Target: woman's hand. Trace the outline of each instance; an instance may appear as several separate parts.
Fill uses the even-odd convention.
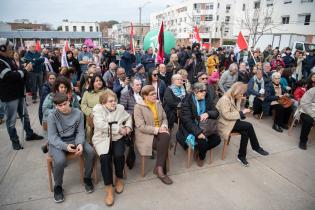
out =
[[[247,109],[243,109],[242,111],[244,115],[245,115],[251,112],[251,110],[246,108]]]
[[[200,115],[200,121],[206,121],[204,120],[208,119],[209,116],[208,113],[204,113]]]
[[[205,135],[202,133],[201,132],[198,136],[198,139],[206,139]]]
[[[158,132],[161,133],[169,133],[168,130],[168,128],[167,128],[163,126],[161,128],[160,126]]]
[[[128,131],[126,127],[122,127],[124,128],[120,128],[119,133],[124,136],[126,136],[128,133]]]

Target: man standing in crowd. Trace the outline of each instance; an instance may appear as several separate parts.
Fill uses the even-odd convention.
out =
[[[82,51],[79,53],[78,58],[79,63],[81,67],[80,75],[85,73],[86,72],[88,68],[88,64],[92,62],[93,62],[93,57],[92,53],[88,52],[87,46],[84,43],[82,46]]]
[[[131,54],[130,53],[126,48],[125,46],[121,46],[120,51],[122,55],[121,58],[120,62],[120,66],[125,69],[125,70],[127,77],[131,77],[133,75],[132,68],[132,63],[133,63]]]
[[[86,142],[84,127],[84,117],[82,112],[78,109],[70,107],[70,103],[66,94],[56,93],[53,98],[53,102],[57,108],[49,116],[47,121],[48,123],[48,131],[49,153],[53,158],[53,173],[55,186],[54,187],[54,198],[57,203],[64,201],[63,189],[62,189],[64,169],[66,165],[67,158],[66,157],[67,153],[72,153],[76,155],[83,155],[85,163],[84,164],[85,172],[84,176],[85,190],[88,194],[94,192],[94,187],[91,178],[95,156],[95,152],[91,145]]]
[[[6,108],[5,109],[5,114],[7,118],[6,123],[8,133],[14,150],[19,150],[24,148],[20,144],[19,138],[15,126],[17,117],[17,113],[24,124],[24,129],[26,132],[26,141],[36,140],[40,140],[44,138],[36,134],[31,128],[29,116],[27,111],[24,97],[25,83],[26,74],[32,70],[33,66],[32,62],[28,63],[24,69],[19,69],[15,63],[13,57],[13,44],[5,38],[0,38],[0,99]]]
[[[233,63],[229,66],[229,69],[224,72],[221,77],[219,81],[218,85],[221,91],[224,93],[236,82],[237,82],[238,78],[238,68],[237,64]]]
[[[293,67],[295,64],[295,60],[293,56],[292,55],[290,47],[287,47],[285,51],[285,55],[283,56],[283,60],[285,64],[285,68]]]
[[[153,53],[153,49],[151,47],[147,49],[147,53],[142,57],[142,64],[144,65],[145,69],[146,72],[150,71],[148,70],[155,67],[155,55]]]
[[[43,83],[43,71],[42,64],[44,63],[45,59],[46,58],[41,57],[40,53],[35,51],[36,46],[35,42],[32,42],[29,48],[29,50],[25,55],[26,64],[27,63],[32,63],[32,70],[30,73],[31,82],[32,86],[32,97],[33,103],[36,103],[37,97],[37,92],[39,89],[39,96],[41,96],[41,92]]]

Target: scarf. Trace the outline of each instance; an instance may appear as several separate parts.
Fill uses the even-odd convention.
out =
[[[172,84],[170,87],[174,95],[182,100],[185,96],[186,94],[185,88],[181,86],[182,87],[175,86],[177,85]]]
[[[158,112],[156,104],[148,101],[146,100],[144,100],[145,103],[149,108],[152,112],[153,114],[154,121],[154,125],[155,127],[159,127],[160,125],[158,117]]]
[[[260,89],[265,89],[264,86],[264,81],[263,77],[259,80],[256,76],[255,74],[254,77],[254,85],[253,89],[258,92],[259,92],[259,89],[258,84],[262,85],[261,86]]]

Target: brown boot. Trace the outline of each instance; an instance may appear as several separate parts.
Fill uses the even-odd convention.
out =
[[[115,187],[116,194],[117,192],[119,194],[123,192],[124,188],[124,184],[122,180],[123,179],[116,178]]]
[[[112,206],[114,202],[114,198],[113,189],[112,185],[106,185],[105,188],[105,202],[107,206]]]
[[[198,166],[201,167],[204,165],[204,160],[201,160],[198,156],[196,161]]]

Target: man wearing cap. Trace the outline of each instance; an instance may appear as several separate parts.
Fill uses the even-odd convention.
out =
[[[93,57],[92,53],[88,52],[87,47],[85,44],[83,45],[82,46],[82,52],[79,53],[78,58],[79,63],[81,68],[81,75],[82,75],[86,72],[88,68],[88,64],[93,62]]]
[[[18,135],[15,126],[17,117],[17,113],[24,124],[24,129],[26,132],[26,141],[39,140],[43,139],[43,137],[36,134],[31,128],[29,116],[26,107],[24,100],[25,79],[27,72],[30,72],[32,70],[33,66],[31,62],[26,65],[24,69],[19,69],[15,62],[13,58],[13,43],[8,40],[4,38],[0,38],[0,99],[6,108],[5,109],[5,115],[7,116],[6,125],[9,136],[14,150],[19,150],[24,148],[20,144]]]
[[[285,51],[285,55],[283,56],[283,60],[285,64],[285,66],[286,68],[291,67],[295,65],[295,60],[293,56],[292,55],[290,47],[287,47]]]
[[[136,67],[137,73],[136,71],[135,78],[139,78],[141,80],[142,84],[142,86],[145,86],[147,83],[147,76],[148,78],[146,71],[145,73],[145,69],[144,65],[140,64],[139,63]]]

